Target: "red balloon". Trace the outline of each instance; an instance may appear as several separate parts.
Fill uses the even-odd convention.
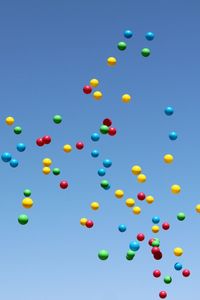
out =
[[[76,144],[76,148],[79,150],[83,149],[84,148],[84,144],[81,142],[77,142]]]
[[[36,144],[39,146],[43,146],[44,144],[43,138],[39,138],[36,140]]]
[[[138,241],[143,241],[145,239],[145,235],[143,233],[139,233],[137,236]]]
[[[152,245],[153,240],[154,242],[154,238],[150,238],[152,239],[149,239],[148,243],[151,247]]]
[[[68,182],[64,180],[63,179],[60,183],[60,187],[63,189],[66,189],[68,186]]]
[[[156,246],[154,246],[151,251],[154,256],[156,253],[160,253],[160,248]]]
[[[42,139],[45,145],[46,144],[50,144],[51,142],[51,137],[47,135],[42,138]]]
[[[146,197],[144,193],[142,192],[138,193],[137,196],[138,200],[142,200],[141,201],[145,199]]]
[[[182,275],[185,277],[189,277],[190,275],[190,271],[188,269],[184,269],[182,272]]]
[[[112,120],[108,118],[107,118],[103,120],[103,124],[109,127],[110,126],[112,125]]]
[[[92,228],[94,224],[92,220],[87,220],[86,225],[86,227],[91,228]]]
[[[158,270],[154,270],[153,272],[153,276],[157,278],[161,276],[161,274],[160,270],[156,269]]]
[[[162,225],[162,227],[164,230],[168,230],[170,228],[170,224],[166,222],[165,221]]]
[[[117,133],[116,128],[110,127],[108,131],[108,133],[111,137],[112,136],[116,135],[116,131]]]
[[[83,88],[83,92],[86,94],[90,94],[92,91],[92,87],[88,85],[85,85]]]
[[[167,297],[167,292],[166,291],[162,291],[159,293],[159,297],[163,299]]]
[[[162,252],[158,252],[154,254],[154,259],[156,260],[160,260],[162,257]]]

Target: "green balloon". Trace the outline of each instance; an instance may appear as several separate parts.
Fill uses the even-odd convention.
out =
[[[60,169],[58,168],[54,168],[52,171],[54,175],[59,175],[60,173]]]
[[[14,133],[17,134],[21,134],[22,130],[22,128],[18,126],[17,125],[14,129]]]
[[[101,187],[103,188],[107,188],[109,186],[109,182],[106,180],[102,180],[101,183]]]
[[[108,251],[104,250],[100,250],[102,251],[99,251],[98,255],[99,259],[104,260],[108,259],[109,255]]]
[[[127,48],[127,44],[124,42],[119,42],[118,45],[118,49],[122,51],[126,49]]]
[[[164,278],[164,282],[167,284],[169,284],[173,281],[172,280],[171,276],[166,276]]]
[[[134,258],[135,254],[135,252],[133,250],[129,249],[126,256],[127,260],[132,260]]]
[[[23,193],[25,197],[29,197],[31,194],[31,190],[29,189],[25,189]]]
[[[152,242],[152,247],[159,247],[160,245],[160,240],[158,238],[154,238],[156,239]]]
[[[62,117],[59,115],[55,115],[53,118],[54,123],[58,124],[62,122]]]
[[[186,217],[184,213],[183,212],[179,212],[181,213],[178,213],[177,218],[179,221],[183,221]]]
[[[143,48],[141,51],[142,56],[147,57],[150,55],[150,49],[148,48]]]
[[[100,130],[101,133],[103,134],[107,134],[109,130],[109,127],[105,125],[101,125]]]
[[[28,223],[28,216],[24,214],[20,215],[18,218],[18,222],[22,225],[24,225]]]

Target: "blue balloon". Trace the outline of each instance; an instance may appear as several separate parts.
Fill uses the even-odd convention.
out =
[[[91,136],[91,140],[94,141],[98,141],[100,139],[100,135],[97,133],[93,133]]]
[[[148,41],[149,39],[149,41],[153,40],[155,35],[154,34],[153,32],[147,32],[145,36]]]
[[[124,37],[129,39],[130,38],[133,36],[133,32],[130,30],[125,30],[124,33]]]
[[[177,263],[176,262],[174,266],[175,270],[180,271],[182,268],[182,264],[178,262]]]
[[[174,112],[173,108],[170,106],[169,106],[165,108],[165,111],[164,111],[167,116],[169,116],[173,114]]]
[[[139,242],[135,241],[134,241],[129,244],[129,248],[133,251],[138,251],[140,247],[140,246]]]
[[[4,152],[1,156],[2,161],[7,162],[9,162],[11,160],[12,156],[10,153],[6,152]]]
[[[169,136],[170,140],[176,140],[178,136],[176,135],[178,134],[174,131],[173,131],[169,133]]]
[[[17,160],[13,158],[12,160],[11,158],[10,165],[10,166],[14,168],[18,166],[18,164],[19,164]]]
[[[25,144],[21,143],[18,143],[16,147],[19,152],[21,152],[25,151],[26,148]]]
[[[94,149],[91,153],[91,156],[95,158],[99,156],[99,151],[95,149],[95,151]]]
[[[152,216],[152,221],[154,224],[158,224],[160,221],[160,217],[156,216],[154,216],[153,218]]]
[[[121,232],[125,232],[127,228],[126,229],[126,225],[122,224],[121,224],[118,226],[118,230]]]
[[[105,159],[103,162],[103,166],[107,168],[108,168],[112,165],[112,161],[108,159]]]
[[[98,175],[100,176],[104,176],[106,173],[105,169],[102,168],[98,170]]]

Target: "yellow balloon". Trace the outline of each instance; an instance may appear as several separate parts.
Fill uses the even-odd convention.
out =
[[[124,94],[122,97],[122,102],[127,103],[129,103],[131,99],[131,96],[128,94]]]
[[[120,198],[119,199],[123,197],[124,195],[124,191],[119,189],[115,191],[115,194],[116,198]]]
[[[7,117],[5,121],[7,125],[11,126],[12,124],[13,126],[14,121],[15,121],[13,117],[9,116],[10,117]]]
[[[197,204],[195,208],[197,213],[200,213],[200,204]]]
[[[52,160],[49,158],[44,158],[43,161],[43,165],[47,167],[48,167],[52,164]]]
[[[137,215],[139,215],[141,212],[141,208],[139,206],[135,206],[134,208],[133,206],[133,213]]]
[[[177,194],[180,193],[181,189],[181,187],[180,186],[175,184],[176,185],[172,185],[171,187],[171,191],[173,194]]]
[[[169,154],[165,154],[167,155],[164,155],[164,162],[168,164],[172,163],[174,159],[173,155]]]
[[[137,165],[134,165],[131,170],[134,175],[139,175],[142,171],[141,167]]]
[[[23,207],[28,209],[32,207],[33,205],[33,200],[30,198],[27,197],[22,200],[22,205]]]
[[[93,87],[97,87],[99,85],[99,81],[96,79],[91,79],[90,81],[90,85]]]
[[[159,232],[160,229],[158,225],[154,225],[153,227],[152,225],[152,232],[155,233]]]
[[[109,57],[107,60],[107,64],[110,66],[115,66],[117,62],[116,58],[114,57]]]
[[[99,209],[99,203],[97,202],[92,202],[91,205],[90,205],[93,210],[95,210]]]
[[[178,247],[174,248],[174,255],[177,256],[181,256],[183,253],[183,249]]]
[[[87,218],[81,218],[80,220],[80,224],[83,226],[85,226],[87,221]]]
[[[93,98],[96,100],[100,100],[101,99],[103,95],[102,96],[102,92],[98,91],[95,91],[93,94]]]
[[[154,197],[150,195],[146,196],[146,201],[149,205],[150,204],[154,202]]]
[[[48,175],[51,171],[52,170],[48,167],[44,167],[43,170],[42,170],[45,175]]]
[[[133,207],[135,203],[135,200],[132,198],[128,198],[127,200],[126,198],[126,203],[127,207]]]
[[[144,183],[146,180],[146,175],[142,174],[139,174],[137,177],[137,181],[140,183]]]
[[[68,153],[72,151],[72,149],[71,145],[67,144],[66,143],[63,147],[64,152]]]

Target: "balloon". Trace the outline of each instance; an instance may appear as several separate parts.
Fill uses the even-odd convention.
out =
[[[107,60],[107,64],[110,66],[115,66],[117,62],[117,59],[114,57],[109,57]]]
[[[124,33],[124,37],[128,39],[132,37],[133,36],[133,32],[130,30],[125,30]]]
[[[1,158],[3,162],[7,162],[11,161],[12,157],[12,155],[10,153],[6,152],[4,152],[1,156]]]
[[[154,33],[152,32],[147,32],[145,36],[145,37],[148,41],[152,41],[154,38]]]
[[[29,189],[25,189],[23,192],[24,196],[27,197],[31,196],[31,190]]]
[[[174,112],[173,108],[170,106],[169,106],[165,108],[165,111],[164,111],[167,116],[171,116]]]
[[[10,166],[14,168],[18,166],[19,163],[17,162],[19,161],[13,158],[10,160]]]
[[[109,255],[108,251],[106,250],[101,250],[100,252],[99,250],[98,256],[100,260],[104,260],[108,259]]]
[[[63,179],[60,183],[60,188],[65,189],[68,187],[68,182],[64,180]]]
[[[22,225],[24,225],[28,223],[28,219],[27,215],[23,214],[21,214],[18,218],[18,222]]]
[[[22,130],[22,128],[18,126],[17,125],[14,129],[14,133],[17,134],[21,134]]]
[[[97,202],[92,202],[91,205],[90,205],[93,210],[98,210],[99,208],[99,203]]]
[[[68,153],[72,151],[72,146],[68,144],[65,144],[63,147],[64,152]]]
[[[174,159],[173,155],[169,154],[166,154],[164,157],[164,162],[168,164],[172,163]]]
[[[92,87],[88,85],[85,85],[83,88],[83,92],[86,94],[90,94],[92,91]]]
[[[125,202],[127,207],[133,207],[135,203],[135,200],[133,198],[129,198],[125,200],[127,201]]]
[[[141,208],[138,206],[134,206],[132,211],[133,211],[134,214],[139,215],[141,212]]]
[[[52,160],[49,158],[44,158],[43,161],[42,161],[44,166],[48,167],[52,164]]]
[[[126,94],[122,95],[122,102],[127,103],[129,103],[131,100],[131,96],[129,94]]]
[[[180,193],[181,189],[180,185],[175,184],[171,186],[171,191],[173,194],[177,194]]]
[[[118,44],[118,48],[119,50],[124,51],[127,47],[126,43],[124,42],[119,42]]]
[[[148,48],[143,48],[141,51],[142,56],[144,57],[148,57],[150,54],[150,49]]]
[[[16,149],[20,152],[21,152],[25,151],[26,147],[27,146],[23,143],[18,143],[16,147]]]
[[[30,198],[27,197],[22,200],[22,205],[23,207],[28,209],[32,207],[33,205],[33,200]]]
[[[90,82],[90,86],[95,87],[96,87],[100,84],[99,83],[98,79],[91,79]]]
[[[175,247],[177,248],[174,248],[174,255],[177,256],[181,256],[183,253],[183,249],[179,247]]]
[[[95,91],[93,94],[93,98],[96,100],[100,100],[101,99],[103,95],[101,91]]]
[[[142,171],[141,167],[137,165],[134,165],[131,170],[134,175],[139,175]]]
[[[119,189],[115,191],[115,197],[119,199],[123,197],[124,195],[124,191]]]
[[[59,124],[62,122],[62,118],[61,115],[54,115],[53,120],[54,123]]]
[[[139,174],[137,177],[137,181],[140,183],[142,183],[146,182],[146,175],[142,174]]]
[[[12,116],[8,116],[10,117],[7,117],[5,121],[7,125],[11,126],[12,125],[13,125],[15,120],[14,119]]]

